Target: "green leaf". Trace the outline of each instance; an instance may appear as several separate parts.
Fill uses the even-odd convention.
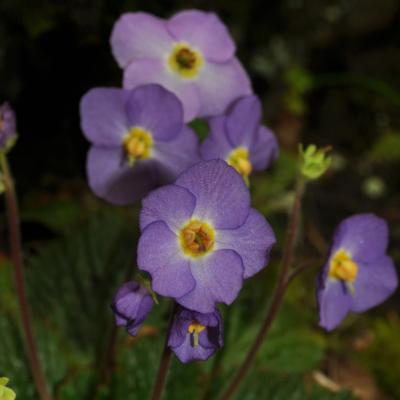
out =
[[[200,141],[202,141],[207,137],[209,130],[208,122],[202,119],[194,119],[196,120],[192,121],[189,125],[196,133],[199,138]]]

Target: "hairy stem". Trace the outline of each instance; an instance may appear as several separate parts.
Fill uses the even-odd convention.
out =
[[[31,371],[38,394],[41,400],[52,400],[42,368],[33,334],[26,294],[23,267],[23,259],[21,241],[20,224],[17,200],[14,184],[6,158],[3,154],[1,157],[1,164],[4,180],[9,234],[9,238],[11,249],[11,258],[14,266],[13,270],[22,325],[24,336],[25,348],[28,358]]]
[[[300,220],[301,204],[305,183],[303,178],[300,174],[297,179],[295,199],[291,214],[282,260],[280,271],[278,278],[276,287],[267,310],[263,323],[254,341],[243,362],[237,371],[230,384],[222,395],[221,400],[229,400],[236,392],[243,381],[253,363],[258,351],[265,339],[280,308],[287,286],[288,281],[289,269],[293,261],[296,237]]]
[[[176,303],[175,303],[172,311],[168,328],[166,335],[163,351],[161,357],[159,366],[153,389],[151,400],[157,400],[161,399],[164,390],[166,379],[168,373],[171,360],[172,352],[168,345],[168,335],[173,322],[177,307]]]

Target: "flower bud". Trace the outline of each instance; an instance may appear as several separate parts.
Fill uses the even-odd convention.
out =
[[[136,336],[141,325],[152,309],[154,302],[152,296],[146,288],[135,281],[131,281],[124,284],[116,293],[112,307],[115,315],[115,320],[117,325],[126,327],[129,334],[133,336]]]
[[[183,364],[195,360],[206,360],[214,354],[219,348],[223,346],[223,334],[222,319],[217,309],[214,312],[205,314],[180,307],[176,314],[169,334],[168,345]]]
[[[306,178],[312,180],[317,179],[323,175],[327,171],[330,166],[332,160],[331,156],[326,155],[332,148],[328,147],[318,149],[315,145],[311,144],[304,150],[301,144],[299,149],[300,155],[300,167],[302,175]]]
[[[0,152],[7,151],[13,146],[17,137],[16,128],[16,123],[15,114],[13,110],[9,104],[6,102],[0,105]]]

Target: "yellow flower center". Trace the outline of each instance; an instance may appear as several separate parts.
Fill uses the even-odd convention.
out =
[[[199,335],[205,328],[206,327],[202,325],[196,320],[194,320],[188,327],[187,331],[191,336],[191,343],[193,347],[197,347],[199,344]]]
[[[203,57],[199,51],[192,48],[186,43],[177,43],[174,47],[171,53],[168,58],[168,65],[173,72],[177,73],[180,77],[189,79],[197,77],[204,63]]]
[[[351,257],[346,251],[342,250],[338,250],[333,257],[330,262],[329,277],[332,278],[341,280],[347,283],[353,283],[357,276],[358,270],[358,265],[353,261]]]
[[[211,251],[214,245],[214,241],[215,235],[214,229],[207,223],[202,221],[196,220],[191,220],[188,224],[183,227],[180,232],[180,242],[184,253],[193,257],[198,257],[202,256]]]
[[[137,160],[146,159],[150,157],[153,144],[153,139],[151,133],[144,129],[139,127],[133,127],[124,138],[123,144],[128,161],[132,166]]]
[[[238,147],[232,151],[227,158],[227,163],[231,166],[236,169],[239,174],[245,179],[249,176],[252,171],[252,165],[249,159],[249,153],[247,149],[243,147]]]

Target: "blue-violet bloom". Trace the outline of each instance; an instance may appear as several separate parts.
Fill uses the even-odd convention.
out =
[[[342,221],[336,229],[328,260],[318,277],[317,298],[319,305],[320,325],[330,331],[339,325],[349,311],[362,312],[383,302],[394,292],[398,284],[398,279],[392,259],[386,254],[388,242],[388,229],[386,221],[372,214],[357,214]]]
[[[83,96],[81,103],[81,124],[83,132],[92,145],[88,153],[87,170],[89,184],[95,194],[114,204],[129,204],[141,198],[154,188],[166,183],[173,182],[180,173],[199,160],[198,140],[194,132],[183,124],[183,110],[181,102],[175,95],[157,84],[149,84],[130,90],[111,88],[94,88]]]
[[[135,281],[129,281],[119,288],[114,298],[112,308],[114,313],[117,326],[121,326],[125,327],[130,335],[136,336],[143,322],[151,311],[154,304],[153,298],[146,288]]]
[[[166,20],[141,12],[123,14],[115,24],[111,37],[112,52],[120,67],[124,69],[123,86],[128,89],[147,83],[158,83],[175,93],[180,99],[184,106],[185,121],[189,121],[197,117],[213,116],[223,113],[228,105],[237,98],[252,92],[249,78],[235,55],[235,45],[226,28],[216,14],[195,10],[186,10],[178,13]]]
[[[0,107],[0,151],[6,149],[9,141],[16,137],[16,121],[15,114],[9,103],[5,102]]]
[[[213,312],[216,303],[221,302],[231,304],[237,296],[243,284],[243,279],[253,275],[266,266],[271,248],[275,242],[275,236],[270,226],[262,215],[250,207],[250,196],[249,191],[240,175],[222,160],[200,161],[181,175],[174,184],[162,187],[150,193],[142,202],[142,209],[140,215],[140,225],[142,232],[138,246],[138,267],[152,275],[152,289],[161,295],[174,298],[184,307],[203,313]]]
[[[168,345],[182,363],[198,360],[206,360],[216,352],[220,348],[223,346],[223,328],[222,319],[217,309],[210,313],[204,314],[200,313],[180,307],[176,313],[169,334]]]
[[[238,171],[243,177],[247,181],[250,174],[253,170],[258,171],[266,169],[278,156],[278,144],[274,134],[267,127],[260,125],[262,112],[260,100],[255,95],[250,95],[241,98],[232,105],[226,115],[217,116],[209,120],[210,131],[208,136],[202,144],[200,149],[202,158],[207,160],[219,158],[224,160]]]

